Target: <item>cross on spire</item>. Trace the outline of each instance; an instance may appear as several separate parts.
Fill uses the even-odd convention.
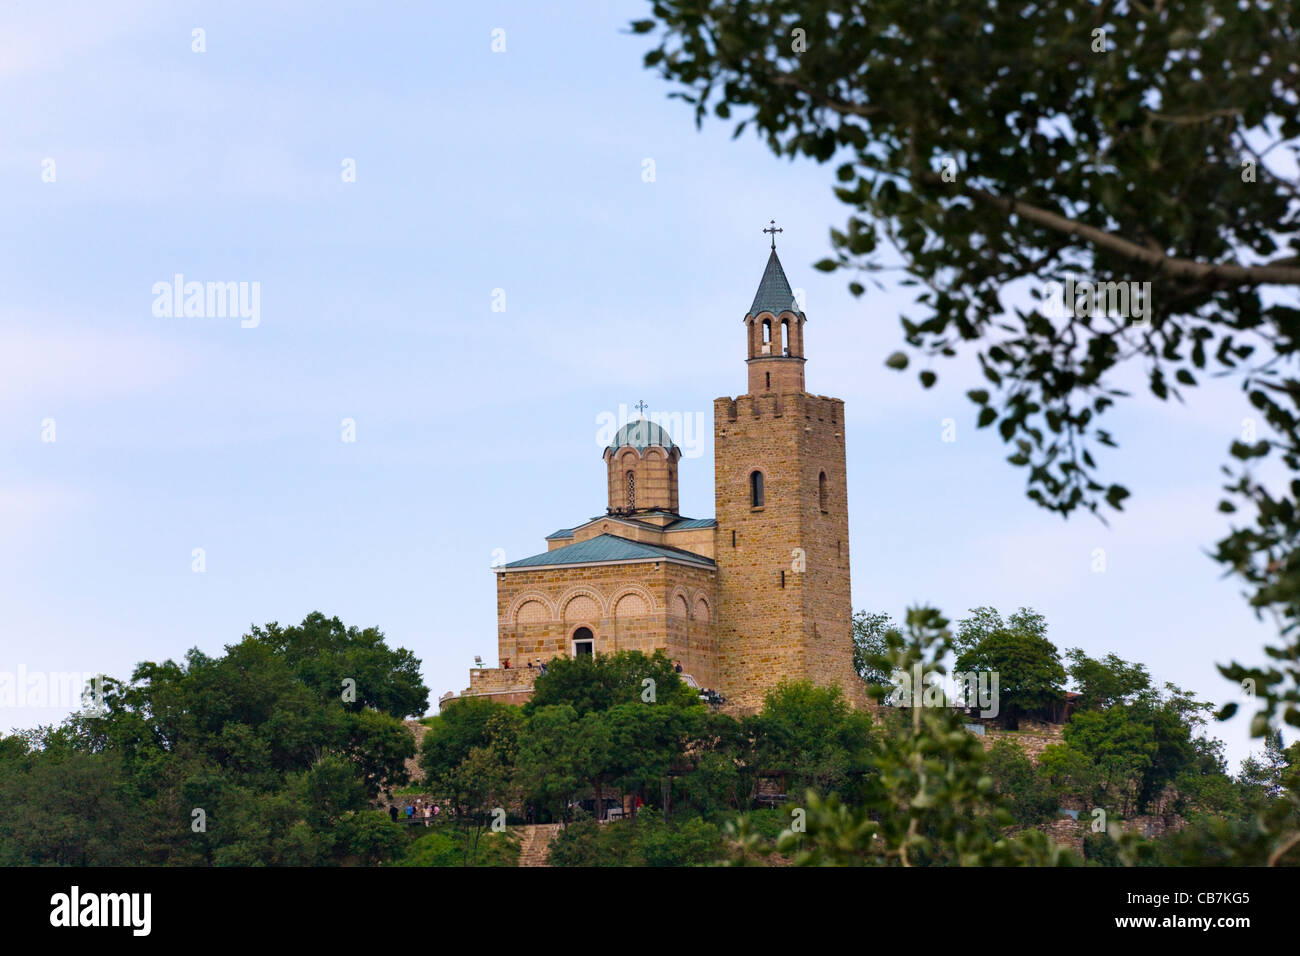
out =
[[[771,228],[765,228],[762,230],[765,234],[770,233],[771,235],[771,247],[774,252],[775,249],[775,234],[779,232],[783,232],[783,229],[775,227],[775,221],[770,219],[770,224]]]
[[[648,405],[642,400],[632,407],[638,409],[641,413],[641,417],[644,418],[644,412]]]

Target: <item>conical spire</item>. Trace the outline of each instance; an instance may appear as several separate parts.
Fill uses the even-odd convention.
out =
[[[774,315],[778,315],[785,310],[801,314],[792,291],[774,248],[770,254],[767,264],[748,315],[753,317],[761,312],[770,312]]]

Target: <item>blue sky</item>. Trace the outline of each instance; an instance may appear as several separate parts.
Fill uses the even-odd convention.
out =
[[[1184,407],[1141,397],[1113,415],[1122,451],[1107,460],[1134,495],[1108,528],[1085,516],[1065,523],[1033,507],[996,434],[974,429],[972,356],[945,364],[931,392],[881,364],[901,342],[898,319],[912,296],[897,286],[853,300],[843,277],[812,270],[847,213],[832,196],[833,167],[781,160],[715,122],[696,132],[691,115],[639,61],[648,41],[624,32],[644,2],[437,4],[54,2],[0,12],[0,106],[7,122],[0,158],[0,282],[0,670],[100,671],[124,677],[138,660],[178,658],[192,645],[214,653],[258,622],[296,622],[313,609],[376,627],[420,656],[433,697],[466,687],[473,655],[495,656],[494,551],[514,560],[544,549],[543,535],[603,511],[605,474],[596,437],[598,416],[644,399],[653,411],[705,416],[706,441],[680,468],[683,512],[713,515],[711,401],[745,390],[742,318],[765,266],[769,218],[785,228],[777,246],[789,279],[806,294],[808,389],[846,400],[854,607],[893,612],[927,601],[956,618],[975,605],[1042,610],[1058,647],[1117,654],[1218,702],[1231,693],[1214,662],[1257,662],[1270,635],[1204,553],[1227,525],[1216,513],[1219,462],[1250,411],[1231,381],[1198,391]],[[156,317],[152,287],[179,272],[188,280],[260,283],[260,319]],[[8,708],[4,729],[60,719],[57,709]],[[1251,746],[1242,718],[1215,729],[1238,760]],[[956,419],[957,442],[941,442],[942,419]],[[1106,572],[1092,572],[1093,549],[1105,548]],[[206,571],[191,571],[193,548],[205,549]],[[206,53],[192,52],[194,28],[205,30]],[[355,421],[356,442],[341,441],[342,420]],[[505,53],[491,51],[495,28],[505,30]]]

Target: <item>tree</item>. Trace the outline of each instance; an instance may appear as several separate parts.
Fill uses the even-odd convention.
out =
[[[616,821],[603,826],[592,819],[566,828],[552,844],[548,861],[553,866],[687,866],[712,864],[724,854],[723,840],[718,828],[700,819],[691,819],[678,824],[665,823],[652,815],[641,821]]]
[[[375,709],[400,719],[424,714],[428,708],[428,689],[420,677],[420,661],[406,648],[389,648],[381,631],[373,627],[362,630],[355,627],[345,627],[337,617],[327,619],[321,612],[312,612],[298,625],[283,629],[275,622],[262,627],[253,626],[250,633],[252,639],[272,649],[287,662],[302,682],[325,696],[343,696],[346,681],[355,689],[355,698],[348,702],[349,710]]]
[[[1202,745],[1198,745],[1192,734],[1205,722],[1205,716],[1213,711],[1213,705],[1195,699],[1193,695],[1170,683],[1165,683],[1163,694],[1150,689],[1140,693],[1130,708],[1135,718],[1146,725],[1150,741],[1154,744],[1151,762],[1141,777],[1137,800],[1139,811],[1146,812],[1152,810],[1166,788],[1191,771],[1201,762],[1204,752]]]
[[[466,865],[465,840],[460,834],[432,828],[426,830],[410,842],[405,852],[395,865],[405,867],[458,867]],[[511,832],[488,834],[478,842],[471,865],[478,867],[517,867],[520,847],[518,841]]]
[[[750,808],[754,796],[758,774],[754,752],[755,744],[750,721],[743,723],[726,714],[707,710],[686,725],[686,732],[678,765],[689,771],[673,776],[671,798],[675,808],[710,818],[718,817],[728,811]]]
[[[545,674],[536,679],[533,696],[523,707],[526,713],[555,704],[570,704],[580,718],[593,711],[606,711],[619,704],[648,702],[681,706],[701,706],[697,692],[685,685],[661,649],[650,655],[634,651],[555,658],[549,663]]]
[[[406,780],[405,760],[414,753],[414,738],[395,713],[417,704],[426,691],[410,681],[410,652],[388,649],[377,629],[346,628],[313,613],[301,628],[258,628],[216,657],[192,649],[181,661],[141,662],[127,681],[105,679],[101,716],[75,715],[57,727],[41,728],[0,749],[0,844],[13,848],[10,858],[31,863],[231,865],[315,865],[377,862],[396,853],[398,832],[368,807],[381,787]],[[350,662],[369,687],[390,689],[360,704],[344,699],[332,671],[321,677],[301,643],[303,635],[321,631],[329,640],[312,646],[323,656]],[[70,808],[66,819],[50,807]]]
[[[853,613],[852,626],[854,649],[854,667],[859,676],[869,684],[886,685],[890,682],[891,674],[872,667],[869,662],[873,657],[877,658],[886,652],[885,634],[895,627],[892,617],[885,613],[863,611]]]
[[[958,621],[952,642],[958,654],[968,651],[985,639],[997,633],[1010,632],[1036,638],[1045,638],[1047,631],[1047,622],[1042,614],[1030,608],[1022,607],[1013,613],[1004,621],[999,611],[994,607],[984,606],[971,609],[968,616]]]
[[[1139,693],[1150,689],[1150,679],[1145,667],[1140,664],[1126,662],[1113,653],[1100,660],[1090,658],[1078,647],[1067,651],[1066,657],[1070,663],[1066,671],[1080,693],[1079,705],[1080,709],[1097,710],[1123,703],[1131,703]]]
[[[1300,481],[1268,487],[1257,477],[1266,459],[1300,472],[1300,310],[1279,293],[1300,287],[1300,183],[1293,178],[1300,147],[1297,81],[1288,51],[1300,41],[1300,6],[1211,0],[1196,4],[1043,2],[1032,5],[920,5],[908,0],[655,0],[652,18],[631,23],[635,33],[663,32],[643,61],[670,82],[701,124],[709,113],[753,129],[776,154],[838,161],[836,195],[851,209],[846,227],[830,232],[835,254],[817,265],[869,274],[898,265],[918,288],[919,318],[901,317],[904,341],[925,363],[918,374],[924,388],[938,380],[933,365],[971,342],[989,387],[969,391],[978,427],[997,426],[1012,465],[1026,469],[1029,499],[1060,514],[1120,508],[1130,492],[1101,473],[1098,452],[1118,445],[1102,416],[1128,393],[1115,382],[1123,366],[1141,368],[1156,400],[1178,399],[1206,373],[1236,373],[1254,411],[1231,446],[1222,512],[1249,505],[1256,512],[1218,543],[1213,557],[1247,585],[1251,606],[1278,619],[1284,642],[1270,651],[1281,667],[1223,667],[1230,680],[1253,679],[1261,708],[1252,730],[1261,735],[1276,718],[1300,727]],[[1038,301],[1007,309],[1002,296],[1019,288]],[[1092,286],[1069,298],[1060,284],[1078,276]],[[897,351],[886,364],[906,369],[909,355]],[[854,295],[867,291],[861,274],[849,284]]]
[[[998,674],[999,719],[1014,728],[1022,715],[1046,712],[1063,699],[1063,684],[1066,676],[1056,648],[1045,636],[1045,626],[1040,615],[1022,610],[1005,625],[988,618],[991,629],[968,634],[968,646],[957,658],[955,669],[959,671]]]
[[[1003,830],[1014,819],[994,789],[978,738],[964,729],[960,715],[952,708],[917,706],[893,715],[894,733],[886,733],[872,762],[875,772],[862,802],[849,807],[836,795],[825,797],[809,791],[802,800],[804,830],[788,829],[777,839],[775,849],[791,856],[797,865],[904,866],[929,865],[1063,865],[1072,859],[1036,830],[1008,838]],[[917,663],[926,671],[942,672],[942,661],[952,648],[948,622],[934,609],[917,608],[907,611],[907,637],[894,630],[887,635],[888,656],[875,665],[909,673]],[[736,847],[732,862],[747,863],[764,850],[748,819],[743,819],[728,830]],[[874,689],[879,697],[888,692],[883,688]]]
[[[498,719],[508,721],[518,714],[518,708],[498,702],[486,697],[463,697],[450,702],[430,724],[421,741],[420,764],[430,781],[450,772],[466,758],[475,747],[485,747],[492,743]]]
[[[467,866],[477,858],[479,841],[485,829],[501,816],[518,795],[515,768],[525,718],[519,708],[483,698],[468,697],[449,703],[425,733],[421,746],[421,764],[428,786],[446,799],[457,825],[464,831],[464,859]]]
[[[575,800],[578,790],[590,777],[588,762],[589,749],[580,737],[576,711],[568,703],[542,707],[534,711],[520,737],[518,754],[517,781],[526,798],[536,801],[549,811],[554,819],[567,823],[567,809]]]
[[[125,792],[122,761],[113,755],[74,753],[45,755],[38,751],[0,759],[0,866],[58,865],[65,866],[131,865],[148,842],[146,809]],[[21,739],[9,736],[6,743]]]
[[[648,804],[667,780],[668,772],[681,755],[686,728],[683,711],[678,708],[641,703],[618,705],[599,715],[589,715],[585,722],[601,721],[607,745],[599,779],[608,780],[625,793],[639,793]]]
[[[443,792],[452,795],[451,805],[456,821],[464,830],[464,865],[471,865],[478,855],[479,842],[487,827],[504,826],[508,808],[518,795],[513,773],[514,755],[511,738],[503,734],[494,737],[490,745],[474,747],[460,763],[437,781]]]
[[[600,814],[609,788],[649,796],[667,785],[670,769],[682,759],[686,741],[700,725],[706,710],[696,691],[686,686],[662,650],[650,655],[631,650],[607,655],[602,654],[553,660],[535,685],[534,694],[522,710],[530,719],[548,710],[552,711],[540,729],[541,736],[531,743],[527,780],[534,793],[554,800],[557,795],[536,762],[542,753],[559,754],[562,768],[590,783]],[[559,742],[553,738],[566,721],[572,726],[569,742]]]
[[[1094,806],[1102,806],[1121,816],[1128,815],[1137,809],[1144,774],[1153,762],[1157,746],[1150,738],[1150,728],[1137,718],[1129,708],[1115,707],[1102,711],[1081,711],[1074,714],[1064,728],[1062,744],[1049,745],[1044,751],[1041,764],[1052,779],[1079,794]]]
[[[1056,817],[1059,804],[1059,795],[1049,784],[1022,749],[1009,740],[1000,739],[987,752],[988,771],[993,780],[995,791],[1002,798],[1017,824],[1027,826],[1051,820]]]
[[[824,795],[859,783],[862,776],[867,773],[877,737],[869,714],[853,710],[838,686],[822,687],[806,681],[786,681],[766,693],[762,710],[750,723],[755,742],[754,755],[759,771],[782,771],[788,773],[788,792],[799,794],[811,789]]]
[[[1264,749],[1260,758],[1251,753],[1242,762],[1238,779],[1252,801],[1256,804],[1279,798],[1284,790],[1284,780],[1292,765],[1287,752],[1283,747],[1280,731],[1266,735]]]

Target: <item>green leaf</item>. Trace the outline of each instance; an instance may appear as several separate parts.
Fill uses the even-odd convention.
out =
[[[907,354],[897,350],[886,359],[885,364],[888,367],[897,370],[902,370],[906,368],[909,362]]]

